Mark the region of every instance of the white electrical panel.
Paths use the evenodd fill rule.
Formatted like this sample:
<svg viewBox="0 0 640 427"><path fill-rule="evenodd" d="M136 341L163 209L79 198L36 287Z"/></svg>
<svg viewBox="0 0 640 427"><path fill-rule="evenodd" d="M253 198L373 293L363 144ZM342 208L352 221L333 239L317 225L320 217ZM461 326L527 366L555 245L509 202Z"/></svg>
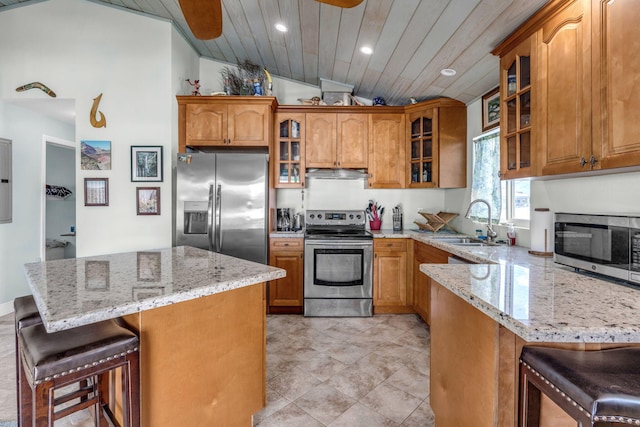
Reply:
<svg viewBox="0 0 640 427"><path fill-rule="evenodd" d="M0 223L12 223L12 143L8 140L0 138Z"/></svg>

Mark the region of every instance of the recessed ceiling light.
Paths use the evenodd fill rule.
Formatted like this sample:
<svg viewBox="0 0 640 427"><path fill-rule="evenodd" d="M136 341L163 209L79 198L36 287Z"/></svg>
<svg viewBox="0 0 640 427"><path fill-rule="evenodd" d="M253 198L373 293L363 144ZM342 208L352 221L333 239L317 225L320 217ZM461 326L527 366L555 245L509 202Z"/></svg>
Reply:
<svg viewBox="0 0 640 427"><path fill-rule="evenodd" d="M281 23L277 23L276 25L275 23L275 27L278 31L283 32L287 32L288 30L288 29L285 25Z"/></svg>
<svg viewBox="0 0 640 427"><path fill-rule="evenodd" d="M371 47L367 46L362 46L364 47L361 47L360 51L365 54L370 55L373 53L373 49Z"/></svg>
<svg viewBox="0 0 640 427"><path fill-rule="evenodd" d="M448 76L448 77L456 75L456 70L447 68L448 69L442 69L440 73L444 76Z"/></svg>

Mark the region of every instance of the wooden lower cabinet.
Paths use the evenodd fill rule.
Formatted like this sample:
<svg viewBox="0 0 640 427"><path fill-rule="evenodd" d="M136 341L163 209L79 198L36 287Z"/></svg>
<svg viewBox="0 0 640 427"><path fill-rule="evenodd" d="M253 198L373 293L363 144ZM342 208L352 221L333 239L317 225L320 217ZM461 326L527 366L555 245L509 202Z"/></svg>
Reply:
<svg viewBox="0 0 640 427"><path fill-rule="evenodd" d="M412 287L410 262L412 258L410 240L406 239L386 238L374 239L373 286L373 299L374 313L413 313L413 294Z"/></svg>
<svg viewBox="0 0 640 427"><path fill-rule="evenodd" d="M448 262L449 253L442 250L426 244L414 241L413 273L414 309L427 324L430 324L430 278L420 271L420 264L428 263L433 264L437 263L442 264Z"/></svg>
<svg viewBox="0 0 640 427"><path fill-rule="evenodd" d="M304 255L304 243L302 238L274 238L270 240L270 248L269 265L285 269L287 273L286 277L273 281L268 282L268 312L275 314L302 314L303 306Z"/></svg>

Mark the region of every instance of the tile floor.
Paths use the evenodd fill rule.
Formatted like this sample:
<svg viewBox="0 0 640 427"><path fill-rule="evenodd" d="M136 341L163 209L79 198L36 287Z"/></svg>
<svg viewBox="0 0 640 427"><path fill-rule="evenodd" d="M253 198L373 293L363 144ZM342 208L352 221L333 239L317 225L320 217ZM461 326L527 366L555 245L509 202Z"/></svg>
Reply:
<svg viewBox="0 0 640 427"><path fill-rule="evenodd" d="M429 328L416 315L378 315L371 318L306 318L302 316L269 315L267 319L267 406L253 418L255 427L320 427L433 426L433 414L428 403L429 391ZM0 421L15 419L15 373L13 314L0 317ZM81 413L55 424L62 427L75 426L83 427L93 425L89 413Z"/></svg>

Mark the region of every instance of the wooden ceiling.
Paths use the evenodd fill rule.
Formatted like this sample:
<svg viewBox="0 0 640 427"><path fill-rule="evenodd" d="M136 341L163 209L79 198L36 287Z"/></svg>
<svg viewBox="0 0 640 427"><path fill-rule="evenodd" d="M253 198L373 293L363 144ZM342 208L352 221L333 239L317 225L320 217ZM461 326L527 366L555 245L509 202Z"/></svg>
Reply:
<svg viewBox="0 0 640 427"><path fill-rule="evenodd" d="M353 85L355 95L370 99L380 95L390 105L407 105L411 97L421 100L441 96L446 96L469 103L498 85L498 59L489 54L492 49L547 1L543 0L365 0L355 8L343 9L311 0L222 0L223 32L219 38L207 41L197 40L192 34L182 14L177 0L99 0L112 5L171 20L201 56L234 64L246 61L265 66L273 75L317 85L322 78ZM458 72L454 77L444 77L439 71L450 67ZM31 0L0 0L0 12L3 6ZM365 45L373 47L373 55L364 55L359 49ZM288 32L282 33L274 28L279 21L288 27Z"/></svg>

